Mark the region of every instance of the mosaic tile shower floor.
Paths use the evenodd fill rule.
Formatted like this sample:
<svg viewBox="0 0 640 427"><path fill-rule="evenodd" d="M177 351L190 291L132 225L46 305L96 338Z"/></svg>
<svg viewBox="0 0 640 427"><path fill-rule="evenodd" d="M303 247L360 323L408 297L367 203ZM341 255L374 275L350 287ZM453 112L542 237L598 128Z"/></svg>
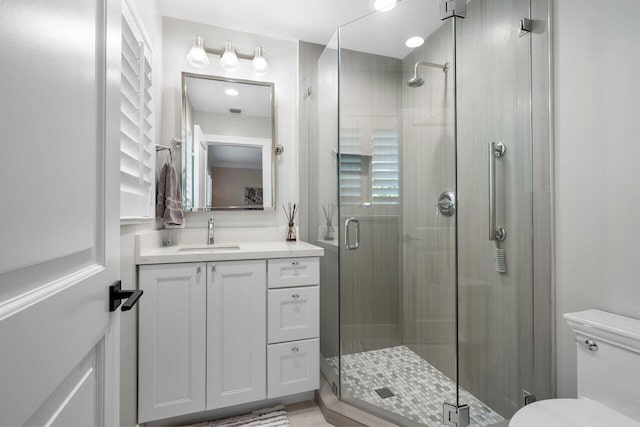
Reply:
<svg viewBox="0 0 640 427"><path fill-rule="evenodd" d="M433 366L405 346L398 346L379 350L351 354L343 356L343 386L348 387L348 393L355 398L382 408L427 426L442 426L442 400L448 400L455 397L455 383ZM460 393L461 402L470 405L471 426L478 427L489 426L504 422L504 418L492 410L469 392L461 388ZM387 386L396 396L382 399L375 390ZM329 364L337 370L337 357L328 360Z"/></svg>

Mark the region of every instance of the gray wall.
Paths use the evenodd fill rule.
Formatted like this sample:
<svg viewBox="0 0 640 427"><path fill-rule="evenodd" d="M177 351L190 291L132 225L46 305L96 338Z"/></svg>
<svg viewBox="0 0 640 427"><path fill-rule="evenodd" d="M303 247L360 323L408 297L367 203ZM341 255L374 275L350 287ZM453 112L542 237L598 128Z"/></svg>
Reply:
<svg viewBox="0 0 640 427"><path fill-rule="evenodd" d="M262 169L257 169L218 167L212 167L211 174L215 189L213 192L211 206L245 206L245 187L253 187L262 188Z"/></svg>
<svg viewBox="0 0 640 427"><path fill-rule="evenodd" d="M576 397L576 350L573 336L562 317L564 313L592 308L596 308L640 319L640 252L637 247L640 234L640 144L638 140L640 56L638 52L637 19L640 14L640 1L622 0L614 3L602 0L563 0L554 2L554 82L555 90L556 258L557 373L558 397Z"/></svg>
<svg viewBox="0 0 640 427"><path fill-rule="evenodd" d="M529 13L529 0L476 0L468 4L467 17L459 22L457 37L458 62L457 67L457 131L458 256L460 371L460 385L505 417L510 417L523 405L522 390L533 392L533 324L533 245L531 105L531 36L518 37L518 20ZM507 148L506 156L496 161L497 205L497 220L507 231L507 239L498 245L505 251L507 273L497 273L494 261L496 243L488 240L489 209L488 160L488 146L491 141L502 141Z"/></svg>
<svg viewBox="0 0 640 427"><path fill-rule="evenodd" d="M455 191L455 122L454 97L455 77L451 20L449 20L425 40L424 46L416 49L402 61L402 84L413 76L414 64L418 61L427 61L440 64L448 63L453 67L446 73L437 68L420 66L419 75L426 81L422 87L412 88L402 85L403 139L402 149L403 239L403 340L406 345L450 378L455 378L455 282L455 217L435 216L434 205L441 191ZM441 396L450 400L452 396Z"/></svg>
<svg viewBox="0 0 640 427"><path fill-rule="evenodd" d="M357 252L341 251L340 272L341 338L342 354L373 350L399 345L401 341L400 296L401 285L399 240L400 230L400 205L374 205L369 207L342 204L339 223L342 228L347 217L354 216L360 221L361 245ZM372 137L376 129L396 130L401 141L401 84L402 62L394 58L340 49L340 134L359 135L357 141L358 149L351 146L355 139L340 137L341 151L369 153ZM370 184L370 177L363 176L363 188ZM370 200L365 196L363 202ZM349 40L344 40L346 46Z"/></svg>

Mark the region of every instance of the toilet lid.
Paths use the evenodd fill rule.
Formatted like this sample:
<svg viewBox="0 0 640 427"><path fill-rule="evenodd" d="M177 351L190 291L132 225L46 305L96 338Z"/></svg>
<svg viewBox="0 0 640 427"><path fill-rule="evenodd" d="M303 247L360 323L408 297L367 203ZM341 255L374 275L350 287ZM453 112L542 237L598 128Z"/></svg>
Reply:
<svg viewBox="0 0 640 427"><path fill-rule="evenodd" d="M635 421L599 403L586 399L552 399L541 401L525 406L516 413L509 423L509 427L537 427L541 426L550 427L560 426L565 427L609 427L613 426L620 427L640 427L640 422Z"/></svg>

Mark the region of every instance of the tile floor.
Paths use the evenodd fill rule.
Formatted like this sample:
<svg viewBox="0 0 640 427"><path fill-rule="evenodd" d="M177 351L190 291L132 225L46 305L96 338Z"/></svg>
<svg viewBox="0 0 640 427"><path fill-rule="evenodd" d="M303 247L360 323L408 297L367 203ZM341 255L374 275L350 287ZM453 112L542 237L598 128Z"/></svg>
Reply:
<svg viewBox="0 0 640 427"><path fill-rule="evenodd" d="M433 366L405 346L398 346L389 348L347 355L342 358L343 397L345 392L354 398L387 410L427 426L442 426L442 401L454 399L455 393L455 383ZM506 420L466 390L460 389L460 402L468 404L470 408L472 426L483 427L502 423ZM382 399L375 390L383 387L388 387L396 396ZM337 358L329 359L330 364L337 368Z"/></svg>
<svg viewBox="0 0 640 427"><path fill-rule="evenodd" d="M287 414L292 427L321 427L334 426L331 424L327 423L320 409L315 401L306 401L308 402L303 402L286 406L288 414Z"/></svg>

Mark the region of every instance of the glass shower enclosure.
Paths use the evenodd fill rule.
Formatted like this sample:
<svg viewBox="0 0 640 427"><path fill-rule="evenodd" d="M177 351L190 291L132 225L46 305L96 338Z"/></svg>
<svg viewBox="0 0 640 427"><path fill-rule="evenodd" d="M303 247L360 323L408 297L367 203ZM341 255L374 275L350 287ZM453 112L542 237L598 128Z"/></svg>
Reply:
<svg viewBox="0 0 640 427"><path fill-rule="evenodd" d="M309 94L313 112L309 116L309 241L326 248L321 263L321 361L323 375L341 400L403 426L464 425L501 425L507 421L533 391L533 263L531 74L531 43L526 31L521 30L521 19L529 17L530 0L472 0L454 16L441 20L440 1L402 0L390 11L372 13L339 28L319 58L312 80L317 90ZM425 41L417 47L407 39L417 36Z"/></svg>

